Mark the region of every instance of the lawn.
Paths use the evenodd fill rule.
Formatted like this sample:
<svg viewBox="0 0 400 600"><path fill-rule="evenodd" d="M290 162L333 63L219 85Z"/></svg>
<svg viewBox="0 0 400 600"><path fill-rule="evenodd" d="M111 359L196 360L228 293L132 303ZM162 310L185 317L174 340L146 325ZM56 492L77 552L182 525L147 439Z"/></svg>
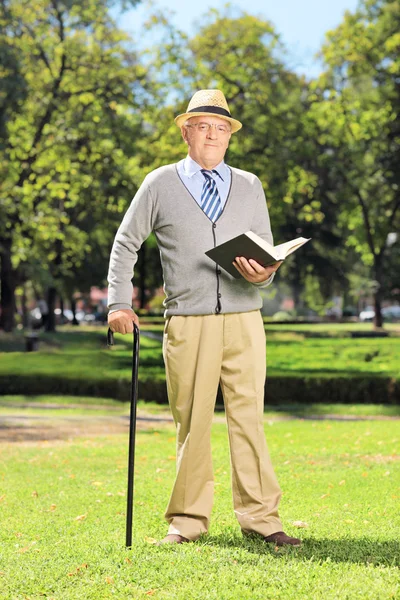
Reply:
<svg viewBox="0 0 400 600"><path fill-rule="evenodd" d="M400 377L398 357L400 353L400 339L397 326L392 325L390 337L351 339L348 334L354 329L353 325L332 324L307 326L303 325L273 325L269 323L266 327L268 372L271 377L301 375L322 377L335 375L347 377L357 374L380 376ZM78 378L103 379L129 377L131 368L132 336L115 335L116 344L111 350L106 347L105 328L82 328L74 329L66 327L54 334L41 334L40 352L23 353L23 339L21 335L10 337L4 334L0 338L0 374L22 375L28 373L47 375L59 373ZM147 337L147 333L156 331L161 335L160 326L143 326L141 341L141 376L146 379L150 377L164 377L161 344L159 340ZM357 330L370 331L371 325L357 324Z"/></svg>
<svg viewBox="0 0 400 600"><path fill-rule="evenodd" d="M373 403L400 404L400 371L399 366L400 338L398 325L390 324L390 336L383 338L350 338L351 332L371 332L371 325L365 324L275 325L267 322L266 329L267 378L266 397L269 404L302 402L351 403ZM123 400L128 398L132 355L132 336L115 335L116 345L109 349L106 345L106 329L89 327L63 327L56 334L40 334L39 352L24 353L24 339L22 334L0 334L0 394L42 394L111 397ZM140 344L139 395L143 400L166 403L166 390L161 341L161 324L143 324Z"/></svg>
<svg viewBox="0 0 400 600"><path fill-rule="evenodd" d="M38 417L45 417L52 413L54 417L65 416L83 417L100 416L129 416L130 407L129 403L121 403L121 401L107 398L72 396L24 395L0 395L0 417L15 414L20 411L25 415L30 415ZM278 418L331 418L335 417L348 420L379 417L384 418L400 417L400 406L396 405L372 404L333 404L311 403L301 404L292 403L266 406L264 411L265 419ZM138 400L138 414L172 418L168 405L148 401ZM223 415L223 407L217 405L216 414Z"/></svg>
<svg viewBox="0 0 400 600"><path fill-rule="evenodd" d="M152 542L164 536L166 528L162 517L174 476L174 431L169 425L137 433L137 448L134 529L134 548L124 549L127 435L68 438L64 440L1 444L0 453L2 527L0 533L0 597L5 600L51 598L55 600L108 599L238 600L293 599L387 599L400 597L399 563L400 559L399 536L400 528L399 421L337 422L295 420L287 422L266 421L266 434L275 467L284 493L280 511L287 532L302 537L304 542L300 549L277 549L263 544L260 539L242 539L232 512L226 426L222 423L214 423L212 440L216 486L211 532L199 542L175 547L158 547ZM298 529L292 524L303 520L309 527Z"/></svg>

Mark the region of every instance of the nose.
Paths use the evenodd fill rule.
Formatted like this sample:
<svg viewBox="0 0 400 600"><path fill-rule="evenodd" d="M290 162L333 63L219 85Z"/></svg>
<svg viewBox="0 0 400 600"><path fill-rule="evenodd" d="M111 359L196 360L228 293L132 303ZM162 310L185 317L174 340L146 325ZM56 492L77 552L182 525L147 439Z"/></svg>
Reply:
<svg viewBox="0 0 400 600"><path fill-rule="evenodd" d="M207 134L207 138L212 139L217 139L217 134L216 127L212 126L211 126Z"/></svg>

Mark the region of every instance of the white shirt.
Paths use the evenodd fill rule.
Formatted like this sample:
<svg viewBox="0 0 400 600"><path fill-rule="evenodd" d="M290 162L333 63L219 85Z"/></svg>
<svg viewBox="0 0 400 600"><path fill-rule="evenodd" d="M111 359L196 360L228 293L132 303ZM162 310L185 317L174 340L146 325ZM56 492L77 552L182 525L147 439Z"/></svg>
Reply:
<svg viewBox="0 0 400 600"><path fill-rule="evenodd" d="M177 167L178 174L185 186L196 201L201 207L201 197L203 186L205 180L204 175L200 172L203 168L188 155L186 158L178 162ZM222 160L214 169L218 174L212 173L210 169L208 171L215 181L217 186L221 201L221 208L223 209L227 199L231 185L231 170Z"/></svg>

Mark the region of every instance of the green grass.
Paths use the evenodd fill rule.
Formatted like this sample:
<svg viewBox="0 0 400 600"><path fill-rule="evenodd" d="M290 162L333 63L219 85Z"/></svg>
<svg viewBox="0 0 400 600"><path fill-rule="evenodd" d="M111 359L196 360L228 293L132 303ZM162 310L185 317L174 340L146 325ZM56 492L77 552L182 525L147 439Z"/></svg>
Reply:
<svg viewBox="0 0 400 600"><path fill-rule="evenodd" d="M399 378L400 337L394 335L387 338L372 338L353 339L346 336L351 325L336 324L316 325L274 326L267 324L267 356L269 376L346 377L358 375ZM23 348L23 339L20 334L9 337L3 334L0 338L0 373L18 376L31 373L46 376L61 372L65 377L100 381L106 379L129 378L131 370L132 336L115 336L116 344L111 350L106 348L104 328L93 329L85 328L74 329L70 327L53 334L43 334L40 343L40 352L27 353L14 350ZM161 343L143 336L141 337L140 374L141 379L164 379ZM328 337L309 337L309 330L316 332L317 328ZM358 328L371 329L370 325L356 324Z"/></svg>
<svg viewBox="0 0 400 600"><path fill-rule="evenodd" d="M294 404L274 406L266 406L264 412L265 418L282 417L280 416L303 418L321 417L356 418L364 418L381 417L385 418L400 417L400 406L376 404L333 404L312 403L308 404Z"/></svg>
<svg viewBox="0 0 400 600"><path fill-rule="evenodd" d="M363 332L367 333L373 331L373 327L372 323L355 322L339 323L330 322L318 323L298 323L294 324L276 323L267 318L264 318L264 323L267 330L279 332L290 331L301 332L309 336L316 334L322 334L325 336L343 336L348 337L353 332ZM391 335L400 335L400 323L384 323L383 331L387 331Z"/></svg>
<svg viewBox="0 0 400 600"><path fill-rule="evenodd" d="M129 404L110 399L67 396L49 396L45 395L37 396L27 396L7 395L5 396L0 396L0 417L10 415L21 414L25 416L31 416L55 418L67 416L71 416L75 418L82 416L90 418L101 416L105 416L118 417L122 415L129 415Z"/></svg>
<svg viewBox="0 0 400 600"><path fill-rule="evenodd" d="M0 397L0 415L13 414L22 409L23 414L46 416L52 411L55 416L71 415L76 416L108 415L113 416L125 415L129 414L129 403L122 403L118 400L103 398L72 396L50 396L46 395L30 396L5 395ZM335 417L370 418L374 417L385 418L400 417L400 406L379 404L325 404L319 403L311 404L293 404L274 406L266 406L264 412L265 418L295 417L299 418L322 417L326 416ZM152 402L139 400L137 406L138 414L146 414L156 416L170 415L168 406ZM223 406L217 405L216 410L218 415L223 415Z"/></svg>
<svg viewBox="0 0 400 600"><path fill-rule="evenodd" d="M269 339L267 334L267 354L268 372L270 376L289 376L294 375L347 377L358 374L399 377L398 351L400 350L400 340L395 338L375 339L347 339L337 338L329 339L307 338L303 340L293 339Z"/></svg>
<svg viewBox="0 0 400 600"><path fill-rule="evenodd" d="M118 336L117 344L109 349L106 345L105 330L80 330L62 330L54 334L43 334L40 343L40 351L28 353L15 351L1 353L0 374L20 376L28 374L33 374L41 376L49 376L60 374L67 378L101 381L107 379L128 378L131 374L132 336ZM140 354L142 370L141 374L144 378L149 377L164 378L163 371L161 344L157 341L143 337L141 339ZM3 350L7 343L3 335Z"/></svg>
<svg viewBox="0 0 400 600"><path fill-rule="evenodd" d="M166 527L162 517L174 477L174 433L171 427L138 433L137 440L134 529L134 546L132 550L124 549L127 438L123 435L83 438L66 441L13 444L2 444L0 457L2 526L0 532L0 597L5 600L39 599L70 600L116 598L122 600L148 598L182 600L350 599L376 600L400 597L399 561L400 497L398 422L364 422L348 423L292 421L266 425L267 438L275 467L284 493L281 505L281 514L287 532L304 538L303 548L275 550L258 539L242 539L232 510L226 428L221 424L214 425L212 439L216 488L211 531L201 542L174 547L156 547L150 542L164 536ZM308 529L295 529L293 521L306 521Z"/></svg>
<svg viewBox="0 0 400 600"><path fill-rule="evenodd" d="M74 406L74 410L85 408L93 408L97 410L102 406L106 410L112 409L117 411L121 409L121 402L117 400L105 398L70 396L65 395L61 396L35 395L5 395L0 397L0 406L18 406L23 408L27 406L40 408L46 405L52 408L54 404L57 409L63 406L68 407Z"/></svg>

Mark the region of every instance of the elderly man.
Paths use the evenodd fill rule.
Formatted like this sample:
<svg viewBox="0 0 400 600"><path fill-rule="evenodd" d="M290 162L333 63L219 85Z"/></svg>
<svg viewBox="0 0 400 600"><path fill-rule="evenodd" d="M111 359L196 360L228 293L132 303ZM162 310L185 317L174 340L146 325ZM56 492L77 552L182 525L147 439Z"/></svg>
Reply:
<svg viewBox="0 0 400 600"><path fill-rule="evenodd" d="M279 545L300 546L300 540L287 536L282 530L278 509L281 492L268 454L263 426L264 386L266 371L265 335L260 310L262 303L258 288L269 285L280 263L265 268L253 260L238 256L233 264L242 276L236 280L205 255L207 250L250 229L272 243L269 215L262 186L256 175L225 165L224 158L232 134L241 128L241 123L232 118L224 94L218 90L200 90L193 96L186 112L175 119L188 148L188 155L183 161L156 169L146 177L131 204L116 235L111 255L109 273L109 325L112 330L123 334L133 332L133 323L140 324L131 307L133 270L141 244L153 230L158 242L164 278L166 317L163 347L169 401L177 430L177 473L166 515L170 530L162 543L180 543L194 541L208 531L213 499L213 477L210 436L218 384L222 388L229 434L234 510L243 533L258 533L265 541Z"/></svg>

